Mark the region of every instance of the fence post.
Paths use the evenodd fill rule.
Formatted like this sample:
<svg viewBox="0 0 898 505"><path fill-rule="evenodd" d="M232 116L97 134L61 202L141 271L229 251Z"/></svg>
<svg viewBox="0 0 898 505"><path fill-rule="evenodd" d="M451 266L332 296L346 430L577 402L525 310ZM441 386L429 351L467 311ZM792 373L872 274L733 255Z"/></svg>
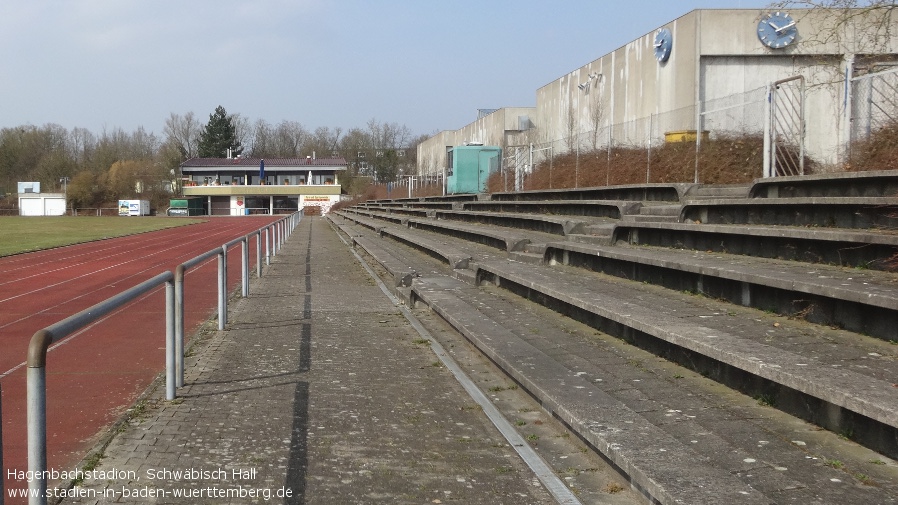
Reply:
<svg viewBox="0 0 898 505"><path fill-rule="evenodd" d="M249 255L248 238L246 235L241 241L241 251L242 255L241 260L242 269L241 271L242 275L241 279L242 287L241 293L243 298L248 298L249 280Z"/></svg>
<svg viewBox="0 0 898 505"><path fill-rule="evenodd" d="M224 330L227 318L227 246L223 245L218 256L218 330Z"/></svg>
<svg viewBox="0 0 898 505"><path fill-rule="evenodd" d="M177 373L175 383L177 387L183 387L184 383L184 284L185 269L183 263L175 269L174 286L174 324L175 366Z"/></svg>
<svg viewBox="0 0 898 505"><path fill-rule="evenodd" d="M166 400L174 400L176 396L176 361L175 312L174 308L175 302L175 291L173 281L170 280L165 283L165 302L166 354Z"/></svg>

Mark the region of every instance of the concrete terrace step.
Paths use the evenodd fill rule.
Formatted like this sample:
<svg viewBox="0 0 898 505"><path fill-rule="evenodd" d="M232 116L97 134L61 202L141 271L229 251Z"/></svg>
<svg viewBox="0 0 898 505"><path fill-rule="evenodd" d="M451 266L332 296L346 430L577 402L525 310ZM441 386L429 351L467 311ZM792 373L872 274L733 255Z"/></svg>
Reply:
<svg viewBox="0 0 898 505"><path fill-rule="evenodd" d="M624 223L635 223L658 222L666 222L675 223L680 221L678 216L661 215L643 214L633 215L624 216L620 221Z"/></svg>
<svg viewBox="0 0 898 505"><path fill-rule="evenodd" d="M467 202L463 204L463 210L487 212L520 213L552 215L558 215L620 219L623 215L638 213L641 206L641 202L625 201L597 200L545 200L541 201L493 201Z"/></svg>
<svg viewBox="0 0 898 505"><path fill-rule="evenodd" d="M478 262L478 279L485 279L512 290L522 287L524 292L575 318L586 318L597 328L660 350L665 355L683 355L686 362L698 363L705 373L713 373L733 387L757 388L759 379L762 388L779 392L782 403L793 402L793 413L837 432L851 428L859 441L892 456L898 455L898 390L891 381L898 375L898 360L887 358L876 366L889 368L878 378L865 369L832 368L819 360L823 358L814 351L806 357L799 346L793 353L785 334L777 339L770 339L772 330L752 324L735 326L738 321L722 305L719 313L696 318L696 309L689 301L668 292L654 292L627 281L600 280L574 271L548 267L539 268L498 261ZM873 353L882 357L883 348L876 347L880 352ZM800 411L810 405L816 405L808 411Z"/></svg>
<svg viewBox="0 0 898 505"><path fill-rule="evenodd" d="M446 261L451 268L466 268L471 258L468 253L447 243L429 239L415 234L404 227L392 226L387 225L379 226L379 223L352 213L338 211L333 214L363 225L375 231L380 235L386 235L438 257Z"/></svg>
<svg viewBox="0 0 898 505"><path fill-rule="evenodd" d="M600 187L536 190L492 193L489 200L496 201L523 201L546 200L607 200L630 201L664 201L675 202L680 201L683 196L694 184L688 183L656 183L650 184L623 185Z"/></svg>
<svg viewBox="0 0 898 505"><path fill-rule="evenodd" d="M882 198L772 198L689 200L684 202L680 220L684 222L696 222L714 224L783 225L794 226L812 226L863 229L881 227L894 229L898 227L898 197Z"/></svg>
<svg viewBox="0 0 898 505"><path fill-rule="evenodd" d="M398 216L383 212L354 207L336 212L340 215L345 216L349 214L353 214L359 216L365 216L372 219L367 221L372 229L389 223L405 225L408 218L403 216ZM375 222L380 220L380 223Z"/></svg>
<svg viewBox="0 0 898 505"><path fill-rule="evenodd" d="M509 252L514 251L522 251L531 240L521 230L510 230L506 228L458 223L444 220L432 220L410 219L408 223L410 227L435 231L454 236L460 236L469 240L499 248Z"/></svg>
<svg viewBox="0 0 898 505"><path fill-rule="evenodd" d="M749 226L733 224L620 222L615 228L612 242L717 252L801 261L809 263L821 263L877 269L886 269L890 266L884 261L898 253L898 233L886 231L794 226Z"/></svg>
<svg viewBox="0 0 898 505"><path fill-rule="evenodd" d="M762 494L724 470L716 467L676 439L612 398L577 373L563 366L481 313L475 306L455 294L466 289L469 299L476 289L452 280L423 278L414 283L412 290L416 299L427 304L526 389L536 395L546 409L561 419L617 466L622 469L634 484L660 503L747 504L769 502Z"/></svg>
<svg viewBox="0 0 898 505"><path fill-rule="evenodd" d="M568 242L547 243L545 262L568 264L640 282L648 282L679 291L686 290L741 305L802 318L810 322L838 327L898 343L898 274L848 269L826 265L810 265L802 263L717 253L672 250L664 248L592 245Z"/></svg>
<svg viewBox="0 0 898 505"><path fill-rule="evenodd" d="M672 216L679 217L681 206L680 204L662 204L660 205L657 204L653 205L644 205L639 208L639 215L664 216Z"/></svg>
<svg viewBox="0 0 898 505"><path fill-rule="evenodd" d="M435 217L442 220L450 220L493 225L497 226L523 229L559 235L582 232L584 227L589 224L589 219L585 216L581 219L574 219L567 217L541 214L467 211L435 211Z"/></svg>
<svg viewBox="0 0 898 505"><path fill-rule="evenodd" d="M755 198L833 197L898 197L898 170L872 171L832 173L798 176L776 177L755 180L750 191L750 197Z"/></svg>
<svg viewBox="0 0 898 505"><path fill-rule="evenodd" d="M644 449L664 453L647 467L647 478L656 484L694 463L719 468L730 475L724 482L732 489L732 477L764 494L769 503L892 503L896 501L895 480L890 467L868 462L881 460L874 454L848 456L836 436L790 420L787 416L732 392L721 396L720 386L696 389L695 383L712 384L693 372L665 370L653 372L656 360L629 354L638 350L612 338L604 341L619 342L615 351L594 345L592 337L575 340L570 328L548 328L552 317L531 308L513 309L490 301L478 290L427 275L414 281L412 291L428 287L448 311L445 296L460 298L449 313L462 333L480 333L482 341L496 353L491 359L506 362L502 367L521 383L547 408L574 427L580 436L608 452L614 461L623 461L645 441L656 441ZM468 270L454 270L465 283L496 277L488 272L496 264L535 279L526 289L548 306L560 309L542 285L557 282L590 303L621 314L621 318L656 319L661 332L687 333L690 326L698 327L706 344L724 354L741 355L748 366L786 375L806 372L804 368L814 367L814 373L832 377L817 386L837 395L844 392L830 383L860 377L857 388L864 397L866 389L898 376L893 348L884 342L862 345L846 332L829 330L807 335L803 324L739 309L731 314L723 303L632 282L608 279L562 267L543 267L511 262L472 251L477 276ZM750 390L759 381L745 376L742 390L788 410L795 403L821 417L837 418L844 413L817 400L797 399L784 387ZM711 363L712 368L702 369L703 359L693 356L686 361L708 377L730 383L736 374ZM639 426L662 432L660 438L642 431L615 432L619 421L628 430L637 421L604 414L606 404L616 413L641 417ZM611 333L640 344L642 328L614 323ZM427 266L416 266L414 257L402 254L403 245L390 241L375 242L423 272ZM836 459L869 482L872 474L877 486L863 485L838 467L822 464ZM773 360L785 353L803 359L797 366L785 367ZM690 503L714 503L713 482L701 482L708 496ZM858 439L869 438L870 427L858 422L853 428ZM678 459L666 459L670 437L675 438ZM521 347L513 338L528 343L538 352L517 354ZM626 441L601 446L602 437L619 435ZM499 278L500 285L515 290L511 276ZM580 319L584 312L561 308L563 313ZM545 366L534 357L541 354L555 362ZM587 386L599 387L604 394L602 402ZM486 330L478 331L476 324L492 321ZM669 356L682 356L684 351L668 351ZM564 368L554 375L542 370ZM754 353L754 342L760 343L759 353Z"/></svg>
<svg viewBox="0 0 898 505"><path fill-rule="evenodd" d="M747 184L716 185L712 184L706 184L704 185L697 185L690 188L684 196L684 199L728 198L744 198L749 196L751 185Z"/></svg>

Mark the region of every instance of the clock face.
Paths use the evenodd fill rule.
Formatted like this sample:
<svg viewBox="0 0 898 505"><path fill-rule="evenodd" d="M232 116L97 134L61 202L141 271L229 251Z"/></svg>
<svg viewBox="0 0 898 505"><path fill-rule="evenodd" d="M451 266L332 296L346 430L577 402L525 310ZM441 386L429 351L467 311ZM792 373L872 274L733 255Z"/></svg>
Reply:
<svg viewBox="0 0 898 505"><path fill-rule="evenodd" d="M654 38L654 54L659 63L664 63L669 59L672 48L672 33L666 28L662 28L657 31Z"/></svg>
<svg viewBox="0 0 898 505"><path fill-rule="evenodd" d="M785 47L794 41L798 32L796 23L789 14L782 12L768 13L758 24L757 30L760 41L764 44L773 49L779 49Z"/></svg>

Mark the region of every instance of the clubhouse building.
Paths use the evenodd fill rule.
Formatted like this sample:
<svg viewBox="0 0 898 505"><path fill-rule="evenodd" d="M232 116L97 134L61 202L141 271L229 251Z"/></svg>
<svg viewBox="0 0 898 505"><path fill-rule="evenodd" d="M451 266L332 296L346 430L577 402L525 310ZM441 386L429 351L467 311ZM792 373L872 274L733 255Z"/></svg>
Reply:
<svg viewBox="0 0 898 505"><path fill-rule="evenodd" d="M327 213L332 205L340 200L341 189L339 176L347 170L347 162L342 158L299 158L262 159L256 158L192 158L180 164L183 197L201 197L206 215L288 214L304 208L308 214Z"/></svg>

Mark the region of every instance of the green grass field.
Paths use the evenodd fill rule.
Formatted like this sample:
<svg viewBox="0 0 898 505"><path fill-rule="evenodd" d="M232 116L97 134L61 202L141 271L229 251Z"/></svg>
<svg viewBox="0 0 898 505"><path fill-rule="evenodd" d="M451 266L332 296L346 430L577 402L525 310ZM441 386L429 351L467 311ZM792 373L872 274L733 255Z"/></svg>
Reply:
<svg viewBox="0 0 898 505"><path fill-rule="evenodd" d="M0 256L4 256L73 244L199 223L202 219L158 217L24 217L0 217Z"/></svg>

